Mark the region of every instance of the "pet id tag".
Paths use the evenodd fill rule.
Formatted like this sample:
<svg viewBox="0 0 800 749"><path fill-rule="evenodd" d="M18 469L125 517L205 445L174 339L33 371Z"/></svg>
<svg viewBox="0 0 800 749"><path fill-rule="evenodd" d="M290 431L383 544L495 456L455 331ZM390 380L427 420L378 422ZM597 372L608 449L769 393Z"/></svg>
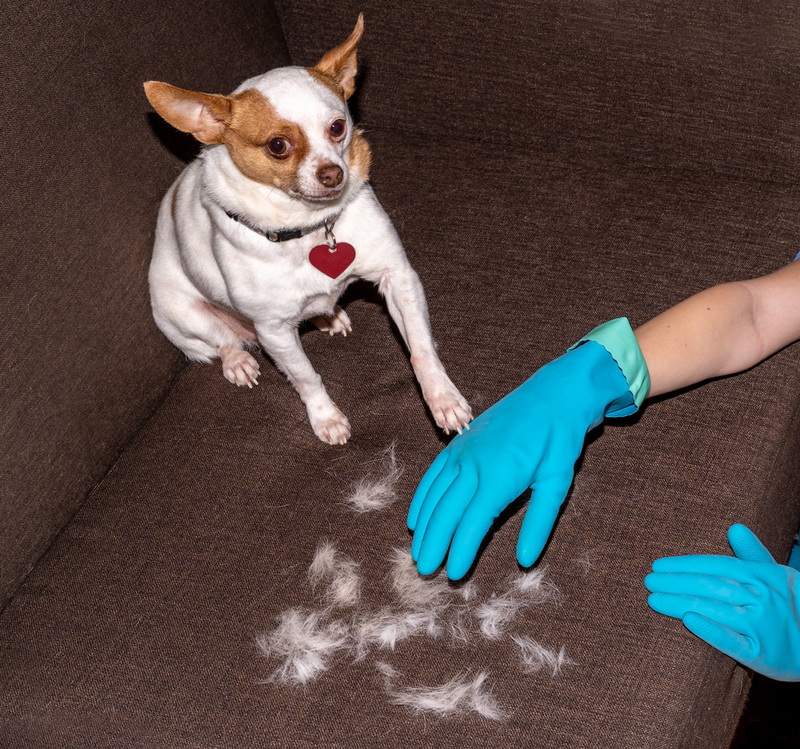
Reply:
<svg viewBox="0 0 800 749"><path fill-rule="evenodd" d="M353 262L356 254L353 246L349 243L337 242L333 234L333 221L325 223L325 232L327 244L315 246L309 253L309 262L321 272L334 279L341 275Z"/></svg>
<svg viewBox="0 0 800 749"><path fill-rule="evenodd" d="M309 258L309 262L316 268L328 276L334 279L341 275L353 262L356 254L353 246L347 243L341 242L332 247L324 244L316 246L310 251Z"/></svg>

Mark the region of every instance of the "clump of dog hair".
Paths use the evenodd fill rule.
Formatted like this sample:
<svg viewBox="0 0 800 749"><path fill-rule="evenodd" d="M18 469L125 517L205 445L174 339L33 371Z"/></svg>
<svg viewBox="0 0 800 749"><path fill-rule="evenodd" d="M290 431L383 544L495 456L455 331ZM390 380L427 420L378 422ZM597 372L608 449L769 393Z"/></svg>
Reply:
<svg viewBox="0 0 800 749"><path fill-rule="evenodd" d="M325 596L328 601L334 605L346 607L355 605L360 598L361 590L361 578L359 573L360 565L345 555L340 553L330 541L323 541L318 546L315 554L307 573L309 582L314 590L322 581L330 580Z"/></svg>
<svg viewBox="0 0 800 749"><path fill-rule="evenodd" d="M458 585L455 589L458 594L462 597L465 602L468 602L474 598L477 594L477 586L471 581L464 584Z"/></svg>
<svg viewBox="0 0 800 749"><path fill-rule="evenodd" d="M575 665L575 662L567 657L565 648L563 645L558 652L539 643L531 637L524 635L513 635L512 639L519 651L519 659L525 673L536 673L543 669L549 669L554 677L558 676L562 668L567 665Z"/></svg>
<svg viewBox="0 0 800 749"><path fill-rule="evenodd" d="M472 633L472 618L469 603L476 595L477 589L474 583L470 582L463 585L453 585L445 578L420 576L409 550L395 548L390 555L390 582L398 600L399 607L385 607L377 616L362 618L357 626L358 632L359 654L370 644L394 649L394 643L423 633L434 639L448 632L453 641L468 642ZM457 603L459 597L464 603Z"/></svg>
<svg viewBox="0 0 800 749"><path fill-rule="evenodd" d="M453 642L469 643L473 632L473 628L471 618L471 613L468 606L462 605L455 608L454 612L447 623L447 629Z"/></svg>
<svg viewBox="0 0 800 749"><path fill-rule="evenodd" d="M318 546L307 572L308 581L322 607L317 610L290 609L279 616L277 628L257 638L257 645L264 656L281 659L281 663L265 681L290 686L304 686L328 669L334 656L346 654L355 662L362 661L373 649L394 651L398 644L413 637L424 636L435 639L448 636L453 642L468 643L479 633L489 640L499 640L511 626L521 608L549 601L559 602L560 592L548 578L544 567L509 578L502 593L494 593L487 599L479 600L475 583L454 586L444 576L424 577L420 575L408 549L394 548L389 556L389 583L395 595L395 603L370 611L355 609L361 598L360 565L337 549L331 541L323 540ZM460 674L441 686L396 688L397 672L384 662L378 666L385 678L387 691L395 704L403 705L416 712L427 712L443 716L472 711L494 720L501 720L504 713L485 686L487 674ZM532 674L546 669L556 676L564 665L572 664L563 647L557 652L524 635L512 635L523 671ZM353 608L346 618L334 618L336 610Z"/></svg>
<svg viewBox="0 0 800 749"><path fill-rule="evenodd" d="M447 603L447 599L455 589L450 586L446 579L424 577L419 574L409 551L404 549L394 548L389 558L391 566L391 584L400 602L403 606L413 609L442 609Z"/></svg>
<svg viewBox="0 0 800 749"><path fill-rule="evenodd" d="M353 632L355 660L362 660L373 646L394 651L398 642L423 633L435 639L441 635L442 629L435 611L395 611L389 608L385 608L374 615L362 617L354 623Z"/></svg>
<svg viewBox="0 0 800 749"><path fill-rule="evenodd" d="M396 442L393 442L382 454L379 459L379 475L359 479L353 486L343 501L358 513L365 513L383 509L395 502L397 498L395 487L403 472L403 467L398 464L396 457Z"/></svg>
<svg viewBox="0 0 800 749"><path fill-rule="evenodd" d="M481 604L475 611L475 616L478 620L481 632L487 639L496 640L500 638L515 618L519 610L525 603L510 593L499 595L493 594L489 600Z"/></svg>
<svg viewBox="0 0 800 749"><path fill-rule="evenodd" d="M387 663L379 662L376 667L383 677L385 689L393 704L406 707L415 713L433 713L442 718L470 712L475 712L488 719L499 721L506 719L506 713L485 685L489 675L485 672L479 672L474 678L467 673L458 674L444 684L432 687L418 686L399 688L395 686L395 681L401 676L399 672Z"/></svg>
<svg viewBox="0 0 800 749"><path fill-rule="evenodd" d="M329 666L329 660L334 654L348 646L349 638L348 628L344 622L339 621L325 622L327 612L306 612L296 609L290 609L281 614L276 629L257 638L257 645L264 656L281 658L284 662L264 681L293 686L302 686L314 679Z"/></svg>
<svg viewBox="0 0 800 749"><path fill-rule="evenodd" d="M557 603L561 602L560 592L553 582L547 579L547 567L543 566L519 574L511 582L511 587L524 595L529 605L533 605L550 601Z"/></svg>
<svg viewBox="0 0 800 749"><path fill-rule="evenodd" d="M510 590L502 594L494 594L486 601L477 607L475 615L482 633L487 639L497 640L504 634L522 608L554 600L558 601L560 594L556 586L546 578L546 566L520 574L510 581Z"/></svg>
<svg viewBox="0 0 800 749"><path fill-rule="evenodd" d="M354 625L356 659L362 659L371 646L394 649L398 642L423 633L433 638L441 636L445 628L444 617L450 604L449 600L456 592L467 598L474 590L474 586L465 586L461 589L450 586L445 579L420 577L409 550L394 548L390 555L390 582L399 605L395 607L385 607L372 616L361 617Z"/></svg>

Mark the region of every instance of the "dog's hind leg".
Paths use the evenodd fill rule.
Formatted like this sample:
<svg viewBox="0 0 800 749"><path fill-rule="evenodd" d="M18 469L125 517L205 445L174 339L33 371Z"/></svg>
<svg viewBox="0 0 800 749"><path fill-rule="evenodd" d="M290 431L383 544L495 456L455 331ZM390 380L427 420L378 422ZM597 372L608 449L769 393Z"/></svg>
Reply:
<svg viewBox="0 0 800 749"><path fill-rule="evenodd" d="M258 377L260 372L258 362L250 353L239 347L221 347L219 351L224 375L229 381L239 386L246 385L251 388L258 383Z"/></svg>
<svg viewBox="0 0 800 749"><path fill-rule="evenodd" d="M236 344L218 346L218 354L221 358L224 377L238 386L246 385L252 388L253 384L258 384L259 366L256 360L243 346L257 342L257 336L253 323L211 303L201 302L202 306L206 308L225 328L225 332L230 331L237 340Z"/></svg>
<svg viewBox="0 0 800 749"><path fill-rule="evenodd" d="M164 294L162 290L151 289L155 321L166 337L192 361L210 362L217 357L221 358L224 377L235 385L252 387L257 381L259 373L258 361L244 348L257 343L257 336L252 323L207 301L174 293Z"/></svg>
<svg viewBox="0 0 800 749"><path fill-rule="evenodd" d="M328 332L330 336L339 333L346 337L348 332L352 332L352 325L349 318L343 309L337 305L332 315L321 315L310 318L309 322L319 329L324 332Z"/></svg>

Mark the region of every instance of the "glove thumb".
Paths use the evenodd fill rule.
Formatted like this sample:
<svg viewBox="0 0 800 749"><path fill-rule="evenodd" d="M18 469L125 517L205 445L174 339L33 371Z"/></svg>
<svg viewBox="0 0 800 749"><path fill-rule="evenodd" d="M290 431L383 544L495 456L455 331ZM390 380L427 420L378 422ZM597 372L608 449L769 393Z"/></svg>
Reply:
<svg viewBox="0 0 800 749"><path fill-rule="evenodd" d="M748 528L741 524L735 524L728 530L728 537L729 543L736 557L744 561L762 563L776 563L772 555L754 533Z"/></svg>
<svg viewBox="0 0 800 749"><path fill-rule="evenodd" d="M533 493L521 527L517 548L517 560L522 567L531 567L540 556L551 534L562 505L569 491L573 478L573 471L567 470L553 476L547 481L538 481L532 486Z"/></svg>

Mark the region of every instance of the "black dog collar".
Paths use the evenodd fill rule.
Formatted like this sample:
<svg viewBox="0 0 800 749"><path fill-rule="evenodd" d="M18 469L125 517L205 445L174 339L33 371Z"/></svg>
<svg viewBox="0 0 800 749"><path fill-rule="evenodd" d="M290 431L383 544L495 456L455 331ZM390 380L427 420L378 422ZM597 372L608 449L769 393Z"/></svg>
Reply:
<svg viewBox="0 0 800 749"><path fill-rule="evenodd" d="M338 218L338 216L331 219L327 219L313 226L294 229L290 229L271 231L263 231L254 226L242 217L230 211L225 211L227 216L272 242L282 242L301 238L324 227L327 229L332 226Z"/></svg>

